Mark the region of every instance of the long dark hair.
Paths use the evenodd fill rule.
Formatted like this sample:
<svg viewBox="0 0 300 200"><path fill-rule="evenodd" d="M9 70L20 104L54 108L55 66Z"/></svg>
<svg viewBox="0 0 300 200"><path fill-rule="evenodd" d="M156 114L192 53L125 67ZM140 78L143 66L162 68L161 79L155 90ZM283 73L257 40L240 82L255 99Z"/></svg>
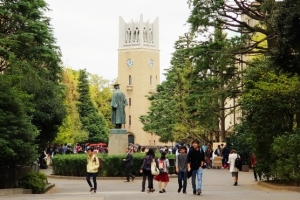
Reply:
<svg viewBox="0 0 300 200"><path fill-rule="evenodd" d="M163 152L161 154L160 160L165 160L166 158L166 154L167 153Z"/></svg>
<svg viewBox="0 0 300 200"><path fill-rule="evenodd" d="M146 155L149 156L155 157L155 154L153 148L150 148Z"/></svg>

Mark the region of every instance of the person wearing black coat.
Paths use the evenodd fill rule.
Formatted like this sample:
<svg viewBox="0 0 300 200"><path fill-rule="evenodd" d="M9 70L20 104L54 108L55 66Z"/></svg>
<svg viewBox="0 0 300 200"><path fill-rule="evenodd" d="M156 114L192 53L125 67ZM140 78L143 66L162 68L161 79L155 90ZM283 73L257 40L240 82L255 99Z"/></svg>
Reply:
<svg viewBox="0 0 300 200"><path fill-rule="evenodd" d="M223 166L224 168L228 168L228 164L229 150L226 144L225 145L222 151L222 160Z"/></svg>
<svg viewBox="0 0 300 200"><path fill-rule="evenodd" d="M123 161L125 164L125 171L124 169L127 179L125 182L130 182L130 176L133 182L134 178L135 180L135 176L130 173L130 169L132 168L133 164L133 158L131 154L130 153L128 148L126 148L126 154L127 154L125 159L123 159Z"/></svg>

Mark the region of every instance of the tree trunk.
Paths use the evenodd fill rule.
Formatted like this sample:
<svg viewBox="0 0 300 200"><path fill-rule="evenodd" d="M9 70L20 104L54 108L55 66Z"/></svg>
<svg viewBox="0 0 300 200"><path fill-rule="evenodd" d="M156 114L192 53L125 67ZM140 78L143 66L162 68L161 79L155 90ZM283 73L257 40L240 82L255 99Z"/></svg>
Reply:
<svg viewBox="0 0 300 200"><path fill-rule="evenodd" d="M220 113L220 133L221 137L220 140L221 138L220 142L226 141L225 140L225 103L223 98L222 97L220 104L221 102Z"/></svg>

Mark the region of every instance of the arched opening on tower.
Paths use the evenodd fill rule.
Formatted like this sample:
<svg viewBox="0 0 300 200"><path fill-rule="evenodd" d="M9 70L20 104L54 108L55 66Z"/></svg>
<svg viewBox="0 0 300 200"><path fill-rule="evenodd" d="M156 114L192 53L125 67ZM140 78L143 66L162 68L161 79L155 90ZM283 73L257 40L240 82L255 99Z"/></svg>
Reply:
<svg viewBox="0 0 300 200"><path fill-rule="evenodd" d="M128 137L128 144L134 144L135 140L134 135L133 134L129 134Z"/></svg>

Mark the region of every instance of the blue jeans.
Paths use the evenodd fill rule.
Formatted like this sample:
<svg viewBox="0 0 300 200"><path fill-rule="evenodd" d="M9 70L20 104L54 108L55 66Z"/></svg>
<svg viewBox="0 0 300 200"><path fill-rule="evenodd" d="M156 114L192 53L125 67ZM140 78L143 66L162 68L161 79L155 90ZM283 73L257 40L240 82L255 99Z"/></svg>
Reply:
<svg viewBox="0 0 300 200"><path fill-rule="evenodd" d="M203 170L204 169L200 168L192 171L192 185L194 192L196 189L196 175L197 175L198 183L198 187L197 189L200 190L202 189L202 178Z"/></svg>
<svg viewBox="0 0 300 200"><path fill-rule="evenodd" d="M90 187L93 188L95 189L93 190L97 190L97 183L96 178L98 173L87 173L86 179ZM93 181L94 187L92 187L92 185L90 179L91 175L93 177Z"/></svg>
<svg viewBox="0 0 300 200"><path fill-rule="evenodd" d="M187 171L180 171L178 174L178 183L180 190L182 187L184 192L186 191L187 183ZM182 184L183 181L183 186Z"/></svg>

